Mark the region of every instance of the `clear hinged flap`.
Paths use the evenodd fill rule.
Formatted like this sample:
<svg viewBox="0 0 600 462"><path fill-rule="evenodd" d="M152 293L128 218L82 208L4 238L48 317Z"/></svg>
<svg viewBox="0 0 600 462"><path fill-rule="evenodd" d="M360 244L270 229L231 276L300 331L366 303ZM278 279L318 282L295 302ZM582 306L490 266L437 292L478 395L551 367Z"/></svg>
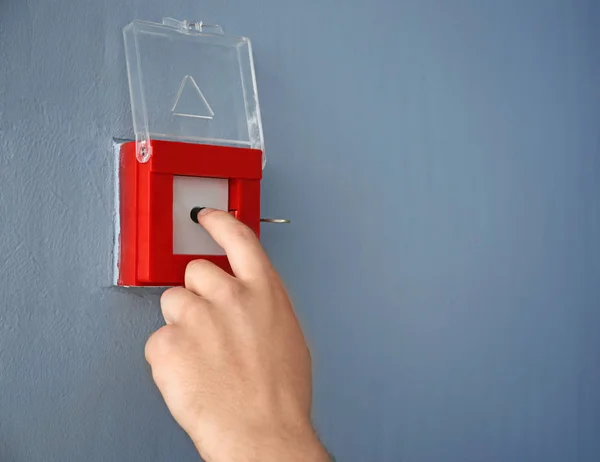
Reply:
<svg viewBox="0 0 600 462"><path fill-rule="evenodd" d="M138 160L145 163L151 156L149 140L158 139L259 149L265 152L250 40L246 38L224 35L220 27L201 23L164 19L162 24L139 21L132 22L124 30L126 58Z"/></svg>

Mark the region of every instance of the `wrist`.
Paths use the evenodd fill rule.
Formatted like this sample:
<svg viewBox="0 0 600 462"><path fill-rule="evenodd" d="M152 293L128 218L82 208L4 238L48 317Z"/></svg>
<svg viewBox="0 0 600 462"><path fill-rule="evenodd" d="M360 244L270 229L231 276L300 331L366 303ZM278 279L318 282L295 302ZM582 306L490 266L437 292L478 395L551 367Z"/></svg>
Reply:
<svg viewBox="0 0 600 462"><path fill-rule="evenodd" d="M311 425L307 424L291 426L275 425L265 428L254 428L249 430L241 431L230 429L219 437L212 440L217 443L208 445L202 443L194 438L195 445L202 456L208 462L330 462L329 455L319 440Z"/></svg>

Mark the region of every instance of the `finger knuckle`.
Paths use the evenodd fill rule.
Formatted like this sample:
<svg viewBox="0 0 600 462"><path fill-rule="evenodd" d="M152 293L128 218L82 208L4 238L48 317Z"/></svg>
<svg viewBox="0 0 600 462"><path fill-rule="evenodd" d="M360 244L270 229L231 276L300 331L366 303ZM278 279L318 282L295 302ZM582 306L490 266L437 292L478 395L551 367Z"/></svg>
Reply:
<svg viewBox="0 0 600 462"><path fill-rule="evenodd" d="M161 306L164 306L169 304L172 300L176 299L182 288L177 287L173 287L168 289L163 292L161 296L160 301Z"/></svg>
<svg viewBox="0 0 600 462"><path fill-rule="evenodd" d="M203 273L208 269L215 265L207 260L194 260L187 264L185 272L186 277L193 277Z"/></svg>
<svg viewBox="0 0 600 462"><path fill-rule="evenodd" d="M173 329L169 328L171 326L165 326L152 334L147 341L145 347L145 355L148 362L151 363L157 360L161 357L169 354L175 343L175 337Z"/></svg>

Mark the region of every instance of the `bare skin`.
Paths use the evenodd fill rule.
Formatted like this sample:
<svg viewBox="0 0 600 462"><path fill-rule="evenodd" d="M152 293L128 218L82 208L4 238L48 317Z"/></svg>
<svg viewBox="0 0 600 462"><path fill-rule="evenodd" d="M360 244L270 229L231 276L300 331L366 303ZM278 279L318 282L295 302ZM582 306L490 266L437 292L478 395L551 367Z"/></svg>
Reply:
<svg viewBox="0 0 600 462"><path fill-rule="evenodd" d="M151 336L146 345L146 357L152 369L153 377L173 416L192 439L202 457L208 462L261 462L280 461L329 462L329 457L317 438L310 421L311 397L311 360L305 340L284 287L253 232L226 212L204 209L198 215L199 222L226 251L235 276L231 276L210 262L200 260L188 264L185 276L185 287L168 289L162 296L161 305L166 324Z"/></svg>

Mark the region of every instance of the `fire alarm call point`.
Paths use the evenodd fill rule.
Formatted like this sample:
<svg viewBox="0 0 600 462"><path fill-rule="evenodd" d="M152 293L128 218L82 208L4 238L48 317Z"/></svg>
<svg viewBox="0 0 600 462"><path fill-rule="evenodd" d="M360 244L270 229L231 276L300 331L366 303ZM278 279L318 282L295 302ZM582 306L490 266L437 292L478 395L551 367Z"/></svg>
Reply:
<svg viewBox="0 0 600 462"><path fill-rule="evenodd" d="M202 227L194 222L191 212L196 207L209 207L229 211L258 235L260 230L260 183L265 160L263 136L250 39L225 35L219 26L166 19L161 23L134 21L124 29L125 48L135 140L118 145L118 206L116 284L122 286L167 286L183 284L185 268L190 261L200 258L209 260L226 270L231 271L226 255Z"/></svg>

